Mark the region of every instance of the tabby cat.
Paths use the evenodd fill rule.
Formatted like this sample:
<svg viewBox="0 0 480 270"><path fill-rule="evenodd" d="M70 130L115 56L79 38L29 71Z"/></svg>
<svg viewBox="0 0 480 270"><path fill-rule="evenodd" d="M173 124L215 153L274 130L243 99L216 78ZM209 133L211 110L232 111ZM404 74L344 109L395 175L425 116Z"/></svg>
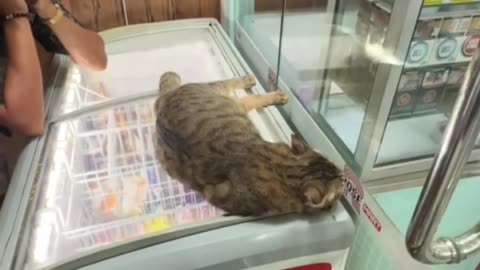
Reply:
<svg viewBox="0 0 480 270"><path fill-rule="evenodd" d="M288 102L288 95L278 91L260 95L250 95L241 99L234 99L230 95L235 89L248 89L256 84L255 78L249 75L239 78L208 83L192 83L182 85L179 75L173 72L167 72L161 76L159 96L155 103L157 135L156 140L156 154L160 162L171 177L199 192L213 205L223 210L229 215L254 216L288 213L309 213L316 209L330 208L343 193L343 177L341 172L333 163L314 151L294 135L291 146L284 143L272 143L264 141L247 115L248 111L272 105L281 105Z"/></svg>

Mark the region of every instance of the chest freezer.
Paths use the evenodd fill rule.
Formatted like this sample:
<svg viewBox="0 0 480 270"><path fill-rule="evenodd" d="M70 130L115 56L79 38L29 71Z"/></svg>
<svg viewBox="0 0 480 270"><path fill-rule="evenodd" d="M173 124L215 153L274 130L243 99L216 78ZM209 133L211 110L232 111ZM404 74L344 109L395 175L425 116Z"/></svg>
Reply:
<svg viewBox="0 0 480 270"><path fill-rule="evenodd" d="M184 82L220 80L252 72L229 41L216 20L200 19L130 26L103 32L109 59L109 68L103 73L92 73L81 70L60 56L56 60L59 64L48 99L46 135L32 142L22 154L13 175L12 184L0 213L0 269L155 269L283 269L314 263L326 263L328 269L342 269L353 237L354 225L346 210L340 204L330 212L308 217L289 215L262 219L223 217L221 211L211 206L199 195L168 176L154 157L154 115L152 109L156 96L160 74L170 69L179 73ZM286 141L292 131L275 107L249 113L265 141ZM260 85L251 90L257 94L265 91ZM242 96L247 94L245 90L238 90L235 95Z"/></svg>

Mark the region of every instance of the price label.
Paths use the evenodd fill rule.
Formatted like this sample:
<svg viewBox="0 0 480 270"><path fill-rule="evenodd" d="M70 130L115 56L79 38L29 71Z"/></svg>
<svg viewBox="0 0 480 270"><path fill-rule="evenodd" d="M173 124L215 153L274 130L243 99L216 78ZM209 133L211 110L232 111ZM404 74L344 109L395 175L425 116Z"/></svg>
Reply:
<svg viewBox="0 0 480 270"><path fill-rule="evenodd" d="M460 4L471 3L480 2L480 0L424 0L424 6L432 6L448 4Z"/></svg>

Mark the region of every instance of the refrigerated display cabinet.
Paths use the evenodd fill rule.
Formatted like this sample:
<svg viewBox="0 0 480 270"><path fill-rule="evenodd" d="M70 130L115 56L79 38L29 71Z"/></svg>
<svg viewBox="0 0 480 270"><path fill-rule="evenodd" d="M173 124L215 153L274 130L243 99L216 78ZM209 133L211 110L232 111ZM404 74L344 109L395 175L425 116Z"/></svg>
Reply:
<svg viewBox="0 0 480 270"><path fill-rule="evenodd" d="M480 39L480 3L476 1L368 0L346 0L278 1L279 5L267 5L267 1L256 0L236 1L223 0L222 22L229 36L260 79L266 85L275 86L289 93L293 101L280 110L283 114L311 144L330 153L339 160L346 160L351 173L370 185L383 182L377 180L408 175L425 175L439 146L443 131L448 119L466 68ZM471 154L470 162L476 162L480 158L478 149Z"/></svg>
<svg viewBox="0 0 480 270"><path fill-rule="evenodd" d="M0 213L0 269L240 269L260 267L264 269L283 269L322 262L327 269L342 269L354 234L354 223L343 206L339 204L330 211L315 216L303 217L290 215L258 220L234 217L223 217L221 211L211 206L199 195L168 176L154 157L154 115L152 109L158 90L159 77L164 71L173 70L180 74L184 82L197 82L217 80L239 76L252 72L216 20L200 19L128 26L103 32L109 59L109 68L103 73L93 73L82 70L61 55L55 58L56 72L46 98L47 123L45 135L32 141L22 153L13 175L10 188ZM249 114L264 139L271 141L287 141L293 131L276 108L267 108ZM251 90L256 93L266 92L260 84ZM239 96L248 94L244 89L234 93Z"/></svg>

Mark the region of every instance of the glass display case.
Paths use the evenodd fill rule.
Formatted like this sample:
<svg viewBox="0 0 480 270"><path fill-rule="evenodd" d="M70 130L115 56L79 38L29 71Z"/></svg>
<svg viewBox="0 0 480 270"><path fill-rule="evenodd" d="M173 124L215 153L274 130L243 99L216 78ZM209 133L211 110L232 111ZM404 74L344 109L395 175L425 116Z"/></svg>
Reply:
<svg viewBox="0 0 480 270"><path fill-rule="evenodd" d="M479 43L480 1L429 0L280 0L276 1L258 0L224 0L222 22L230 37L268 90L278 88L290 94L290 103L280 109L295 131L300 134L317 150L339 164L345 164L344 171L347 181L345 195L356 221L357 232L346 269L370 270L375 269L477 269L480 262L478 255L458 264L438 265L421 265L413 259L404 246L405 235L435 153L439 150L443 131L448 121L468 64ZM461 218L459 213L473 213L479 202L475 192L479 186L478 168L479 152L475 148L470 157L470 165L465 168L464 175L443 218L436 236L454 237L478 222L478 215L472 214L470 218Z"/></svg>
<svg viewBox="0 0 480 270"><path fill-rule="evenodd" d="M276 87L290 94L292 101L282 110L283 114L307 141L332 159L347 161L347 170L364 181L370 181L415 173L426 173L438 148L443 131L463 78L463 73L479 41L480 3L475 1L367 0L251 1L223 1L229 7L223 15L223 23L234 42L267 88ZM471 161L479 160L479 151L473 151Z"/></svg>

